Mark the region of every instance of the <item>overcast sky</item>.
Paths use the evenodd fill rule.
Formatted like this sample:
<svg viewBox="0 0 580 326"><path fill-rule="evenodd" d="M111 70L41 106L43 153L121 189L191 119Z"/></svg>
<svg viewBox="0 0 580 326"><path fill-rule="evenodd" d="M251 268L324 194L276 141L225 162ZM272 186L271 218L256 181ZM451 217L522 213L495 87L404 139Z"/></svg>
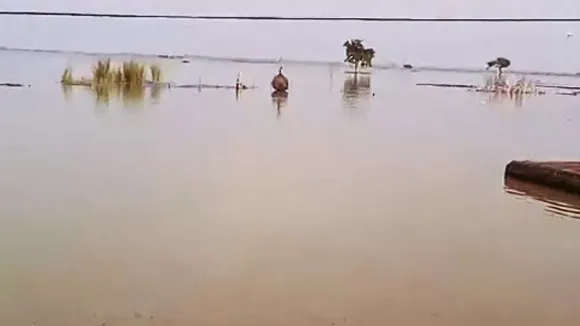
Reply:
<svg viewBox="0 0 580 326"><path fill-rule="evenodd" d="M450 0L360 0L354 2L341 0L320 0L316 1L306 0L281 1L265 0L212 0L208 1L194 0L55 0L0 0L0 10L9 10L75 11L94 12L157 13L206 14L244 14L301 15L338 15L391 16L456 17L460 16L469 17L500 16L523 17L561 17L580 16L580 1L574 0ZM347 6L353 3L358 4L354 8Z"/></svg>
<svg viewBox="0 0 580 326"><path fill-rule="evenodd" d="M422 23L307 23L168 20L44 18L0 16L0 46L103 52L118 52L192 54L239 57L293 58L319 60L341 60L343 54L341 44L347 37L362 37L378 51L377 62L408 62L431 65L477 67L493 56L506 56L512 59L514 68L521 69L559 71L580 71L580 62L577 58L580 48L580 23L511 24L507 23L434 24ZM580 17L580 0L560 0L550 1L528 0L358 0L356 9L348 10L345 0L295 0L291 1L241 0L83 0L0 0L0 10L19 10L174 14L312 15L331 16L484 17ZM134 35L129 41L124 37L117 37L120 31ZM577 34L575 38L565 38L568 30ZM246 40L251 35L253 46L247 46ZM156 34L156 42L152 45L149 38Z"/></svg>

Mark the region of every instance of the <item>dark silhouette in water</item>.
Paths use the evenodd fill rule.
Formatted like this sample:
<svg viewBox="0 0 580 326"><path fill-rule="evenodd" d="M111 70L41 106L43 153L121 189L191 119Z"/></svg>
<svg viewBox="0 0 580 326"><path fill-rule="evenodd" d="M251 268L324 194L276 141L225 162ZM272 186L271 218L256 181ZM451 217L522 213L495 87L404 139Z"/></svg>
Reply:
<svg viewBox="0 0 580 326"><path fill-rule="evenodd" d="M508 59L501 57L499 57L494 60L487 62L487 66L486 70L492 67L494 67L498 68L498 75L501 75L502 73L502 69L505 68L509 67L511 65L511 61Z"/></svg>
<svg viewBox="0 0 580 326"><path fill-rule="evenodd" d="M0 87L30 87L30 85L26 85L18 83L0 83Z"/></svg>
<svg viewBox="0 0 580 326"><path fill-rule="evenodd" d="M237 76L236 81L234 88L236 92L239 92L240 90L244 90L248 89L248 86L242 83L241 78L242 74L240 71Z"/></svg>
<svg viewBox="0 0 580 326"><path fill-rule="evenodd" d="M234 88L235 90L235 96L237 101L239 98L240 91L248 89L248 88L249 87L242 83L241 78L242 74L240 71L237 76Z"/></svg>
<svg viewBox="0 0 580 326"><path fill-rule="evenodd" d="M283 75L282 72L282 66L280 66L278 73L273 79L271 83L272 88L276 91L281 92L285 92L288 90L289 84L288 78Z"/></svg>
<svg viewBox="0 0 580 326"><path fill-rule="evenodd" d="M411 69L414 67L410 64L405 64L402 66L406 69Z"/></svg>

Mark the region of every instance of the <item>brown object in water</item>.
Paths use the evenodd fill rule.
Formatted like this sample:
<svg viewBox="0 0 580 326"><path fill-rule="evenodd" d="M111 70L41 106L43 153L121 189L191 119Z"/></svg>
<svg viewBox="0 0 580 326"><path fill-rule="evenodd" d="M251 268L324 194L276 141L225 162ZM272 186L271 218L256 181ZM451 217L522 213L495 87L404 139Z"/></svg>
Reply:
<svg viewBox="0 0 580 326"><path fill-rule="evenodd" d="M287 78L282 74L282 67L280 67L279 70L278 74L274 77L271 83L272 89L273 87L276 91L281 92L287 91L287 90L289 86L289 82Z"/></svg>
<svg viewBox="0 0 580 326"><path fill-rule="evenodd" d="M580 161L564 161L560 162L556 161L541 162L529 161L517 161L513 160L506 166L505 177L511 177L549 187L566 191L580 194Z"/></svg>

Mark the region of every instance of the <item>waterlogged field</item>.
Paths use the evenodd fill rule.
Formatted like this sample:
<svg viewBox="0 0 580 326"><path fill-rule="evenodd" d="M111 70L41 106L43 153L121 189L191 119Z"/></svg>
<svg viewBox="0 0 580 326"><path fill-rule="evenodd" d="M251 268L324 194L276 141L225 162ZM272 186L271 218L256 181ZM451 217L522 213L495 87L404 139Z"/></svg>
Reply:
<svg viewBox="0 0 580 326"><path fill-rule="evenodd" d="M30 88L0 88L0 271L0 325L78 326L107 325L501 325L577 325L580 321L580 264L576 258L580 245L577 201L572 197L504 180L503 169L511 159L576 159L580 153L578 97L549 95L513 99L458 89L416 87L416 82L483 84L485 76L472 74L376 70L355 84L338 66L283 64L291 85L287 101L271 99L269 83L280 65L227 62L164 60L144 57L141 61L160 65L166 80L183 84L233 84L240 71L244 82L259 87L236 94L232 89L164 89L154 95L149 89L135 99L112 96L104 100L85 87L61 88L60 76L69 64L79 75L88 75L95 57L74 55L0 51L0 81L30 84ZM574 78L536 77L547 83L579 84Z"/></svg>

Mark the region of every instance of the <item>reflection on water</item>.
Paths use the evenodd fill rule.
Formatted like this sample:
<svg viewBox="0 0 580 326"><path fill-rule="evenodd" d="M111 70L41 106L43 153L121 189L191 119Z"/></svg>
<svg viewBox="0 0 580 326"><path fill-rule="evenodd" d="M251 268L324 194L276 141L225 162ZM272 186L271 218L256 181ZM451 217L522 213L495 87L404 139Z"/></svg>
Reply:
<svg viewBox="0 0 580 326"><path fill-rule="evenodd" d="M334 81L334 67L329 65L329 93L332 92Z"/></svg>
<svg viewBox="0 0 580 326"><path fill-rule="evenodd" d="M523 101L524 95L520 93L520 94L512 94L496 92L491 93L485 93L486 103L497 104L512 103L514 107L519 108L523 107Z"/></svg>
<svg viewBox="0 0 580 326"><path fill-rule="evenodd" d="M580 217L580 196L575 195L546 187L537 185L512 178L506 178L504 182L504 188L505 192L518 198L523 199L532 199L542 203L545 205L544 210L549 213L554 215L579 219Z"/></svg>
<svg viewBox="0 0 580 326"><path fill-rule="evenodd" d="M272 102L275 106L276 110L276 117L279 119L281 116L281 109L287 104L288 94L286 91L275 91L271 94L272 98Z"/></svg>
<svg viewBox="0 0 580 326"><path fill-rule="evenodd" d="M350 74L346 78L343 84L342 97L343 95L343 103L344 107L349 108L355 108L360 107L360 103L359 103L361 99L368 99L372 92L371 89L371 79L370 75L362 74Z"/></svg>
<svg viewBox="0 0 580 326"><path fill-rule="evenodd" d="M64 84L62 84L61 87L65 101L70 101L72 92L72 86Z"/></svg>
<svg viewBox="0 0 580 326"><path fill-rule="evenodd" d="M493 74L484 74L484 86L476 91L483 91L487 96L487 103L494 103L513 102L514 106L518 108L523 107L523 100L524 96L542 95L545 93L537 88L537 80L532 80L523 76L516 78L510 75L504 74L500 76Z"/></svg>
<svg viewBox="0 0 580 326"><path fill-rule="evenodd" d="M161 97L162 89L165 89L166 88L159 85L152 85L150 89L150 94L151 98L155 101L153 102L157 103Z"/></svg>
<svg viewBox="0 0 580 326"><path fill-rule="evenodd" d="M159 85L152 85L148 87L108 87L91 87L79 86L63 85L61 87L65 100L68 101L71 99L73 91L73 87L80 87L85 90L89 90L94 97L97 105L109 106L111 99L115 100L119 100L126 106L136 107L143 106L148 93L153 103L158 103L160 99L162 92L166 87Z"/></svg>

